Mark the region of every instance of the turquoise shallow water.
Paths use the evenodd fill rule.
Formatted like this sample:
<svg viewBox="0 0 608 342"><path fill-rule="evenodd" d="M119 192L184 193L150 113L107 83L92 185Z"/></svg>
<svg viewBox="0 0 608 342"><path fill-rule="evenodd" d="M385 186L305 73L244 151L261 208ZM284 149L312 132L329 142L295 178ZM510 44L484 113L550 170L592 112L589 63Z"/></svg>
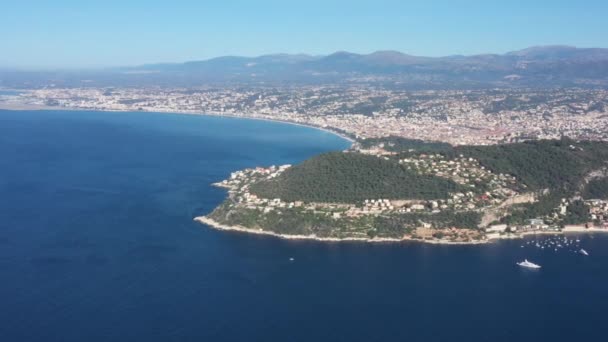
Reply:
<svg viewBox="0 0 608 342"><path fill-rule="evenodd" d="M258 165L294 163L321 152L346 148L349 143L331 134L308 128L269 122L183 115L44 111L0 111L0 341L415 341L542 341L603 340L602 323L608 308L605 291L608 274L608 236L583 236L582 245L592 254L588 258L569 252L520 248L520 240L480 246L430 246L413 243L389 244L340 243L334 244L279 239L215 231L191 221L194 216L207 213L225 198L225 191L209 186L235 170ZM544 265L541 271L528 271L513 264L525 257Z"/></svg>

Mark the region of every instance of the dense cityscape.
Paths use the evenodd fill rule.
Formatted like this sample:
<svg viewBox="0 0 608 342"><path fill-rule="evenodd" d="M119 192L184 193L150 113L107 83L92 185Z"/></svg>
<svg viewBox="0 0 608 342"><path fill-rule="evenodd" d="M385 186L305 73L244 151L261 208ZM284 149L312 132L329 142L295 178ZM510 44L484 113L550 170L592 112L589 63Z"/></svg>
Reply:
<svg viewBox="0 0 608 342"><path fill-rule="evenodd" d="M576 139L597 140L608 140L608 115L605 108L608 103L608 91L583 89L508 89L401 91L369 86L296 86L279 88L203 88L199 89L129 88L50 88L20 91L16 94L0 96L0 106L7 108L45 108L126 111L145 111L191 113L265 119L303 124L328 129L358 139L394 136L416 139L447 142L454 145L482 145L538 139L558 139L564 136Z"/></svg>

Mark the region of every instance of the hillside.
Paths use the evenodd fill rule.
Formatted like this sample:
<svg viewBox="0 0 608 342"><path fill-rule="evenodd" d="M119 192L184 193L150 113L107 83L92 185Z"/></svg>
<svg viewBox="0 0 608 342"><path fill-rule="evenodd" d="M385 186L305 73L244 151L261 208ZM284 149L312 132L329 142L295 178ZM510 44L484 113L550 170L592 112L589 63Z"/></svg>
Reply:
<svg viewBox="0 0 608 342"><path fill-rule="evenodd" d="M440 154L450 159L460 156L477 159L481 165L496 173L500 173L512 175L528 190L536 191L546 189L550 189L570 192L579 189L581 183L586 175L595 170L608 166L608 143L597 141L577 141L566 138L559 140L540 140L517 143L482 146L460 146L454 147L446 143L415 140L392 136L384 138L368 139L358 142L363 149L381 147L385 150L398 154L393 158L405 158L425 154Z"/></svg>
<svg viewBox="0 0 608 342"><path fill-rule="evenodd" d="M361 147L392 149L395 154L381 156L352 152L336 152L320 155L295 166L248 169L231 174L230 179L220 182L221 186L229 189L229 198L207 216L216 225L224 225L258 233L269 232L283 236L293 235L337 239L353 238L362 239L386 238L455 243L479 242L497 234L486 234L485 229L500 222L525 231L538 230L555 232L567 225L587 225L592 219L596 227L608 226L608 203L596 200L588 202L584 199L606 199L608 195L608 143L565 139L526 142L513 144L486 146L453 146L390 137L359 143Z"/></svg>
<svg viewBox="0 0 608 342"><path fill-rule="evenodd" d="M355 202L371 199L383 198L390 199L437 199L446 198L449 192L462 191L461 187L448 179L419 174L406 169L397 163L395 159L422 153L440 153L451 159L460 155L478 160L481 165L497 174L509 174L517 179L522 191L539 191L548 189L557 194L570 195L581 189L585 176L591 172L606 166L608 161L608 143L587 141L577 142L569 139L534 141L512 144L485 146L466 146L454 147L444 144L427 143L413 140L388 138L386 141L375 140L373 144L383 144L391 151L406 150L395 157L388 159L355 153L328 153L310 159L288 170L275 179L252 185L251 192L263 198L279 198L288 201L327 202ZM366 143L365 147L373 146Z"/></svg>
<svg viewBox="0 0 608 342"><path fill-rule="evenodd" d="M588 199L599 199L608 200L608 178L603 178L601 179L595 179L590 181L585 187L582 193L583 198Z"/></svg>
<svg viewBox="0 0 608 342"><path fill-rule="evenodd" d="M546 189L561 190L567 193L574 191L579 187L585 175L594 170L605 166L608 159L608 143L586 141L578 142L568 139L560 140L545 140L503 145L485 146L465 146L456 148L453 152L477 159L483 165L493 171L513 175L530 190L539 190Z"/></svg>
<svg viewBox="0 0 608 342"><path fill-rule="evenodd" d="M286 201L326 202L344 202L351 203L360 202L366 199L430 199L447 198L449 192L456 191L460 188L456 183L442 178L420 175L405 169L394 161L356 153L348 153L334 152L317 156L287 170L275 179L256 183L251 186L251 192L261 197L268 198L280 198Z"/></svg>

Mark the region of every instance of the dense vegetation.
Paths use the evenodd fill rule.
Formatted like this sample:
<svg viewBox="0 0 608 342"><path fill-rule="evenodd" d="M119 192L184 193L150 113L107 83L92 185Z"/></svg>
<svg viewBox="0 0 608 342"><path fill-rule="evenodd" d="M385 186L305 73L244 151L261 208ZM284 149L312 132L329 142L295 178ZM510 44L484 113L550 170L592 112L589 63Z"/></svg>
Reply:
<svg viewBox="0 0 608 342"><path fill-rule="evenodd" d="M542 195L537 202L524 204L516 205L510 215L504 217L501 221L504 223L515 224L519 224L523 223L527 220L544 216L553 212L561 202L561 199L567 197L566 193L562 191L555 191Z"/></svg>
<svg viewBox="0 0 608 342"><path fill-rule="evenodd" d="M500 219L503 223L520 224L530 219L542 217L548 218L548 223L559 225L584 223L590 221L589 208L582 199L570 200L567 213L558 217L552 215L565 197L572 199L575 195L582 194L583 198L608 198L608 178L604 178L608 159L608 143L587 141L577 142L569 139L536 141L513 144L489 146L464 146L456 147L398 138L368 140L371 147L383 142L400 154L391 158L352 153L333 152L317 156L287 170L274 179L251 184L250 192L265 198L279 198L288 201L357 203L367 199L435 199L448 197L450 192L465 191L461 186L449 180L437 177L420 175L403 167L397 160L402 154L441 153L449 159L457 157L476 158L482 165L496 173L503 173L515 176L522 185L522 191L534 191L540 197L537 202L514 205L507 216ZM436 213L392 213L388 215L367 215L334 219L329 212L313 212L298 208L283 208L264 213L258 209L234 208L228 200L210 215L222 223L286 234L315 235L319 237L381 237L400 238L407 234L416 234L415 228L428 222L436 229L453 227L477 229L483 213L476 211L453 211L447 210ZM433 236L440 237L452 233L447 230L435 231Z"/></svg>
<svg viewBox="0 0 608 342"><path fill-rule="evenodd" d="M428 142L397 137L369 139L359 142L363 148L382 145L385 149L399 153L398 157L402 157L425 153L439 153L451 158L461 155L477 159L484 166L497 173L506 173L514 176L531 191L547 189L565 190L568 194L579 187L583 179L589 172L606 166L608 161L608 143L593 141L576 141L566 138L558 140L543 140L509 144L484 146L465 146L453 147L449 144L436 142Z"/></svg>
<svg viewBox="0 0 608 342"><path fill-rule="evenodd" d="M292 209L291 210L285 209L280 214L275 211L264 214L259 210L240 208L236 210L230 210L225 204L215 209L210 216L214 219L225 224L234 225L238 225L253 229L261 229L274 232L279 234L296 235L309 235L314 234L320 237L326 237L333 236L346 228L347 222L334 220L327 216L323 215L317 215L313 213L302 210ZM350 230L355 230L356 226L352 226Z"/></svg>
<svg viewBox="0 0 608 342"><path fill-rule="evenodd" d="M582 196L586 199L608 199L608 178L602 178L600 179L595 179L590 181L586 186L583 191Z"/></svg>
<svg viewBox="0 0 608 342"><path fill-rule="evenodd" d="M553 212L563 198L569 198L577 194L581 189L584 198L608 198L608 179L604 178L595 179L585 186L585 177L594 171L608 167L608 142L576 141L566 138L558 140L544 140L502 145L482 146L464 146L454 147L420 141L390 137L389 138L373 139L364 143L372 146L382 144L391 151L400 152L396 158L408 157L422 153L440 153L449 158L460 156L475 158L484 166L496 173L503 173L515 176L521 185L523 191L538 191L549 190L535 203L518 205L510 215L502 219L504 223L521 223L528 219L545 216ZM568 215L563 219L563 224L583 222L587 219L586 207L582 205L570 207Z"/></svg>
<svg viewBox="0 0 608 342"><path fill-rule="evenodd" d="M513 175L531 191L549 190L537 202L518 206L511 214L502 220L508 223L522 223L529 219L546 216L552 213L559 204L562 198L569 198L576 194L584 184L585 177L593 171L606 167L608 159L608 144L604 142L593 142L589 141L577 142L569 139L551 140L532 141L523 143L492 146L467 146L456 148L455 152L459 153L478 159L481 164L494 171ZM567 215L561 219L560 225L567 224L582 223L588 220L588 209L582 202L578 201L569 206ZM608 183L603 184L599 181L585 187L584 196L597 195L603 193L608 195Z"/></svg>
<svg viewBox="0 0 608 342"><path fill-rule="evenodd" d="M604 166L608 158L608 144L604 142L575 142L569 139L551 140L532 141L523 143L488 146L465 146L456 148L454 153L459 153L479 160L482 165L496 172L511 174L531 190L551 189L562 190L570 193L578 187L585 176L593 170Z"/></svg>
<svg viewBox="0 0 608 342"><path fill-rule="evenodd" d="M476 229L480 221L481 214L477 212L458 212L445 211L433 214L423 213L411 213L398 215L384 216L380 216L376 218L376 227L378 235L391 237L399 235L403 235L405 225L410 227L420 225L420 222L432 223L434 228L447 228L454 227Z"/></svg>
<svg viewBox="0 0 608 342"><path fill-rule="evenodd" d="M251 192L265 198L280 198L287 201L326 202L340 202L351 203L360 202L366 199L430 199L447 198L449 192L460 191L460 186L449 180L437 177L421 175L406 169L394 161L367 155L352 153L333 152L314 157L302 163L287 170L275 179L254 184L250 188Z"/></svg>
<svg viewBox="0 0 608 342"><path fill-rule="evenodd" d="M585 223L590 221L589 209L588 205L584 203L585 202L581 200L577 200L573 202L568 206L568 213L566 217L562 220L561 224L563 225L572 224L576 224Z"/></svg>
<svg viewBox="0 0 608 342"><path fill-rule="evenodd" d="M279 212L275 211L264 214L259 210L242 208L236 209L230 209L228 201L214 210L210 216L214 219L225 224L242 226L252 229L260 229L286 235L315 235L319 237L332 237L337 238L354 237L367 238L371 237L390 238L401 238L423 222L432 223L437 228L444 228L455 227L476 229L481 214L475 212L458 213L446 212L433 214L422 213L397 214L389 216L375 216L371 215L351 218L345 217L337 220L325 215L298 209L283 209Z"/></svg>

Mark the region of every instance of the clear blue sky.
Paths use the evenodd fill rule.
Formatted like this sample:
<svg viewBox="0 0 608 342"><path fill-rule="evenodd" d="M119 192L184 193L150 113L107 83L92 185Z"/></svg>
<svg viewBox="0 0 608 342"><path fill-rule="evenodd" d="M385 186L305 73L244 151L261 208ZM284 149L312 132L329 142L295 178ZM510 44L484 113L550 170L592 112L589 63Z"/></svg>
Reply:
<svg viewBox="0 0 608 342"><path fill-rule="evenodd" d="M373 1L291 0L274 1L268 0L235 1L229 0L170 1L108 0L104 1L8 0L0 3L0 67L43 68L67 67L74 68L198 60L224 55L238 55L251 56L278 52L320 54L326 54L339 50L365 53L377 50L397 50L411 54L432 56L458 54L499 53L535 45L564 44L582 47L608 47L608 0L535 0L467 1L427 0L407 1L377 0Z"/></svg>

